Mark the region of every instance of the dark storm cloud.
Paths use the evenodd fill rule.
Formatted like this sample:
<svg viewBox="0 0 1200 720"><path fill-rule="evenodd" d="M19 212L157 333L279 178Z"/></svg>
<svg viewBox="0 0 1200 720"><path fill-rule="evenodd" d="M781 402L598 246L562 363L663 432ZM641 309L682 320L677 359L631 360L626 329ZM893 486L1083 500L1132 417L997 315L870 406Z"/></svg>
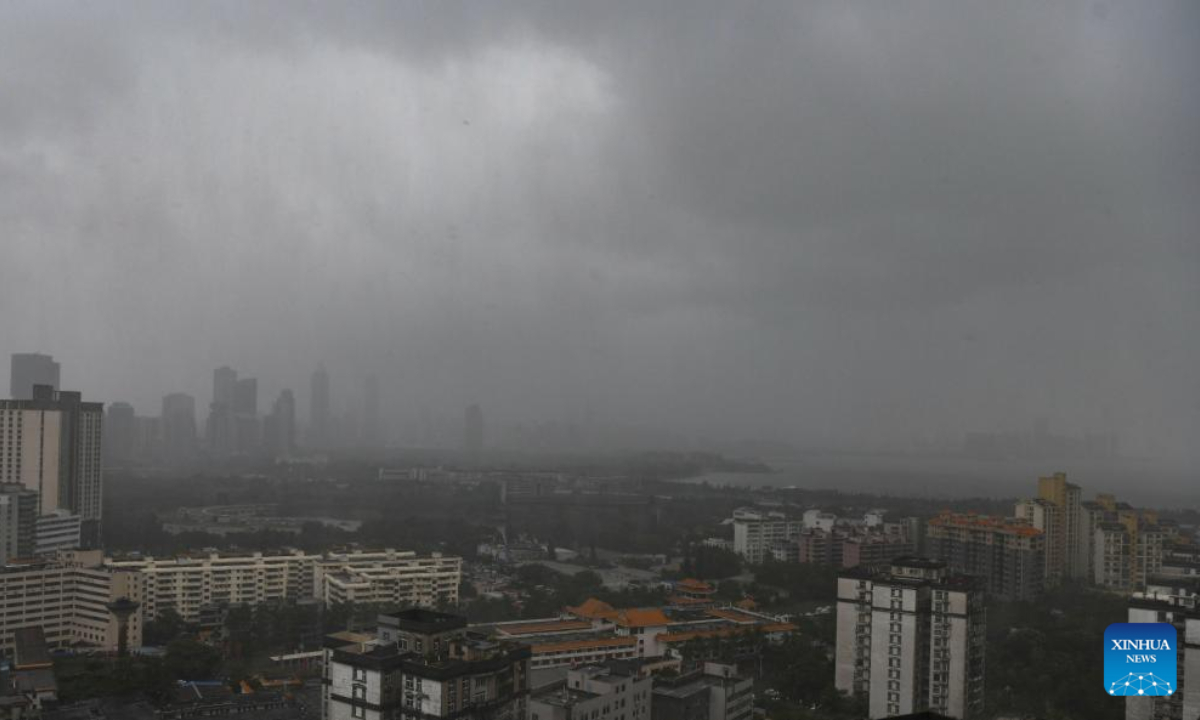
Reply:
<svg viewBox="0 0 1200 720"><path fill-rule="evenodd" d="M1196 430L1200 244L1194 240L1200 196L1200 94L1192 78L1200 56L1200 9L1194 3L759 3L502 4L438 3L326 4L9 4L0 11L0 215L4 228L0 329L9 351L42 349L59 355L68 381L109 399L131 398L146 412L161 392L186 387L205 398L208 369L226 363L263 377L266 388L304 387L307 372L323 359L348 394L354 378L376 371L388 390L393 415L480 401L498 419L593 417L699 433L904 446L916 437L957 437L964 428L1025 428L1039 415L1065 431L1116 430L1134 450L1186 458Z"/></svg>

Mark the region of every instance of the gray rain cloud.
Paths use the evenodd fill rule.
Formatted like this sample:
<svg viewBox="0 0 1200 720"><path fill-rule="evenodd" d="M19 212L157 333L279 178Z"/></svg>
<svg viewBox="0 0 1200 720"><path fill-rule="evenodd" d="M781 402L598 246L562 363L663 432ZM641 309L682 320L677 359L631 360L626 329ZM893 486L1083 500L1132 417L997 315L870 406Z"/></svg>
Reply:
<svg viewBox="0 0 1200 720"><path fill-rule="evenodd" d="M63 362L64 384L153 414L162 394L180 389L208 399L212 367L228 364L259 378L266 396L291 386L306 406L308 373L324 361L344 398L376 373L397 426L426 406L454 413L477 401L495 423L569 419L658 428L677 437L769 438L805 445L907 448L915 442L960 440L964 430L1025 430L1041 417L1063 433L1116 432L1127 451L1194 466L1200 419L1200 84L1200 5L1193 3L906 2L434 3L6 3L0 7L0 352L49 351Z"/></svg>

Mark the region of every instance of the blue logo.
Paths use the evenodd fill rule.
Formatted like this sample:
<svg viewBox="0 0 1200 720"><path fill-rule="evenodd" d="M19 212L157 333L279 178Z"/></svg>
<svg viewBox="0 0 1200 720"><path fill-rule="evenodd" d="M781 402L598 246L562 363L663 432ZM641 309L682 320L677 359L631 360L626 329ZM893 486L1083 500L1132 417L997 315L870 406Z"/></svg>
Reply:
<svg viewBox="0 0 1200 720"><path fill-rule="evenodd" d="M1166 623L1114 623L1107 627L1104 637L1104 680L1106 693L1113 696L1170 696L1177 686L1177 664L1176 655L1177 631L1173 625Z"/></svg>

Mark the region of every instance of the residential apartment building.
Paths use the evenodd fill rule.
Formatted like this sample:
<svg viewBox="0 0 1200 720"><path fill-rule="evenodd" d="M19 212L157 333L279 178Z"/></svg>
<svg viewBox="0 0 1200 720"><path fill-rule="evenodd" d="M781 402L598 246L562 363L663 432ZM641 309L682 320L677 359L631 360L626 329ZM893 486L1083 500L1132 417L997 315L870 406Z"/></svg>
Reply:
<svg viewBox="0 0 1200 720"><path fill-rule="evenodd" d="M0 651L11 651L16 629L41 626L51 648L84 645L107 650L117 650L119 636L117 620L108 609L109 604L121 598L140 602L140 587L135 573L103 567L100 550L63 552L53 559L41 559L9 565L0 570L0 605L5 609L0 615ZM143 616L139 607L130 617L128 627L130 646L140 646Z"/></svg>
<svg viewBox="0 0 1200 720"><path fill-rule="evenodd" d="M1045 563L1045 536L1043 531L1014 520L971 514L956 514L947 512L929 520L926 536L928 555L945 562L951 571L979 578L988 595L1005 600L1028 600L1040 595L1043 590Z"/></svg>
<svg viewBox="0 0 1200 720"><path fill-rule="evenodd" d="M81 517L85 544L91 547L99 545L102 505L102 439L103 407L101 403L83 402L80 392L57 391L49 385L34 385L31 399L0 400L0 482L21 484L39 495L38 514L48 514L56 510L65 510Z"/></svg>
<svg viewBox="0 0 1200 720"><path fill-rule="evenodd" d="M461 571L461 558L434 553L430 555L388 549L376 551L359 550L311 555L295 549L274 554L259 552L240 554L207 553L166 558L143 557L106 559L108 567L139 573L146 616L152 619L169 606L187 621L197 621L205 608L228 604L257 604L284 599L318 598L328 603L347 602L390 602L429 605L457 602Z"/></svg>
<svg viewBox="0 0 1200 720"><path fill-rule="evenodd" d="M323 671L322 720L386 720L406 718L457 718L461 720L526 720L529 687L529 648L516 643L495 640L467 631L465 618L416 608L381 616L376 637L370 640L341 633L328 637Z"/></svg>
<svg viewBox="0 0 1200 720"><path fill-rule="evenodd" d="M1102 521L1097 526L1093 543L1095 584L1112 591L1129 592L1141 590L1149 579L1162 573L1164 558L1173 534L1135 511L1120 509L1115 513L1117 519Z"/></svg>
<svg viewBox="0 0 1200 720"><path fill-rule="evenodd" d="M1087 579L1092 538L1085 527L1081 487L1068 482L1066 474L1060 472L1050 476L1039 478L1037 497L1016 503L1015 516L1045 533L1045 585L1055 585L1066 579Z"/></svg>
<svg viewBox="0 0 1200 720"><path fill-rule="evenodd" d="M359 604L390 604L432 607L456 604L461 580L461 558L435 554L418 558L415 553L393 553L386 558L377 560L347 556L327 558L318 564L316 577L318 596L327 606L342 603Z"/></svg>
<svg viewBox="0 0 1200 720"><path fill-rule="evenodd" d="M529 720L575 720L581 718L592 720L650 720L652 703L651 694L654 682L652 678L642 676L632 664L614 661L602 664L585 665L569 670L566 679L540 689L531 696L529 703Z"/></svg>
<svg viewBox="0 0 1200 720"><path fill-rule="evenodd" d="M1200 583L1194 578L1152 578L1143 591L1135 592L1129 602L1127 621L1131 623L1171 623L1177 630L1178 644L1176 648L1177 664L1177 685L1174 693L1164 697L1126 697L1126 720L1185 720L1200 717L1200 593Z"/></svg>
<svg viewBox="0 0 1200 720"><path fill-rule="evenodd" d="M739 508L733 512L734 539L733 550L751 563L761 563L772 557L771 553L772 547L777 541L787 541L794 540L805 526L802 519L790 518L779 512Z"/></svg>
<svg viewBox="0 0 1200 720"><path fill-rule="evenodd" d="M871 719L929 710L954 718L979 718L983 706L986 609L982 589L974 578L951 574L944 562L912 557L895 559L886 572L849 571L838 578L835 684L840 691L867 696Z"/></svg>

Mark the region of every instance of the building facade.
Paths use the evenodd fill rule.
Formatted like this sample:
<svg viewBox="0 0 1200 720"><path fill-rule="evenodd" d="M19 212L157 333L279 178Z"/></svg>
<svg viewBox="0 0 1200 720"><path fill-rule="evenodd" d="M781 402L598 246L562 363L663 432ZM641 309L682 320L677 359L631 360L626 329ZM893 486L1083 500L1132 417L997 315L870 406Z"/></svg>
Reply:
<svg viewBox="0 0 1200 720"><path fill-rule="evenodd" d="M17 629L38 626L43 627L49 646L59 648L83 644L105 650L117 650L119 633L117 620L108 609L109 604L121 598L140 601L140 586L134 573L103 567L100 550L64 552L53 558L8 565L0 571L0 602L6 610L0 616L0 651L12 650L14 633ZM129 617L128 634L130 646L140 646L143 616L140 607Z"/></svg>
<svg viewBox="0 0 1200 720"><path fill-rule="evenodd" d="M772 548L776 542L795 541L804 527L803 520L791 518L777 512L761 512L756 510L738 509L733 514L734 537L733 546L734 552L742 556L749 563L760 563L772 557Z"/></svg>
<svg viewBox="0 0 1200 720"><path fill-rule="evenodd" d="M1043 592L1045 561L1045 535L1042 531L1016 521L982 515L945 513L929 520L926 536L928 556L944 561L952 572L979 577L988 595L1005 600L1028 600L1036 597Z"/></svg>
<svg viewBox="0 0 1200 720"><path fill-rule="evenodd" d="M91 548L99 545L102 509L102 439L103 407L101 403L83 402L79 392L58 391L47 385L36 385L32 390L33 398L26 400L0 400L0 482L19 483L39 494L39 514L48 514L56 510L65 510L80 516L83 526L84 542Z"/></svg>
<svg viewBox="0 0 1200 720"><path fill-rule="evenodd" d="M566 679L540 689L531 697L529 704L529 720L575 720L581 718L592 720L651 720L653 678L641 676L631 664L615 661L607 663L578 666L568 671Z"/></svg>
<svg viewBox="0 0 1200 720"><path fill-rule="evenodd" d="M1177 686L1174 693L1165 697L1126 697L1126 720L1185 720L1200 717L1200 611L1200 583L1194 578L1156 579L1149 581L1144 591L1135 592L1129 602L1128 623L1170 623L1176 628L1179 643L1176 649L1177 661Z"/></svg>
<svg viewBox="0 0 1200 720"><path fill-rule="evenodd" d="M929 710L954 718L979 718L983 705L986 613L982 590L974 579L951 574L944 562L917 558L898 558L886 572L849 571L838 578L835 684L840 691L867 697L871 719Z"/></svg>
<svg viewBox="0 0 1200 720"><path fill-rule="evenodd" d="M111 558L104 561L109 567L137 573L147 618L153 619L168 606L189 622L199 621L204 609L227 604L260 604L277 600L319 598L329 603L346 602L405 602L428 606L457 603L461 571L461 558L438 554L420 555L414 552L393 550L336 552L312 554L292 550L275 554L258 552L241 554L208 553L167 558ZM344 577L361 583L350 593L338 594Z"/></svg>
<svg viewBox="0 0 1200 720"><path fill-rule="evenodd" d="M38 494L19 483L0 483L0 565L7 565L10 561L33 556L35 548L35 525L37 517Z"/></svg>
<svg viewBox="0 0 1200 720"><path fill-rule="evenodd" d="M327 639L323 671L322 720L413 720L431 718L459 718L463 720L526 720L529 686L529 648L516 643L498 641L467 631L465 618L429 610L413 609L380 616L377 637L365 640L338 634Z"/></svg>

